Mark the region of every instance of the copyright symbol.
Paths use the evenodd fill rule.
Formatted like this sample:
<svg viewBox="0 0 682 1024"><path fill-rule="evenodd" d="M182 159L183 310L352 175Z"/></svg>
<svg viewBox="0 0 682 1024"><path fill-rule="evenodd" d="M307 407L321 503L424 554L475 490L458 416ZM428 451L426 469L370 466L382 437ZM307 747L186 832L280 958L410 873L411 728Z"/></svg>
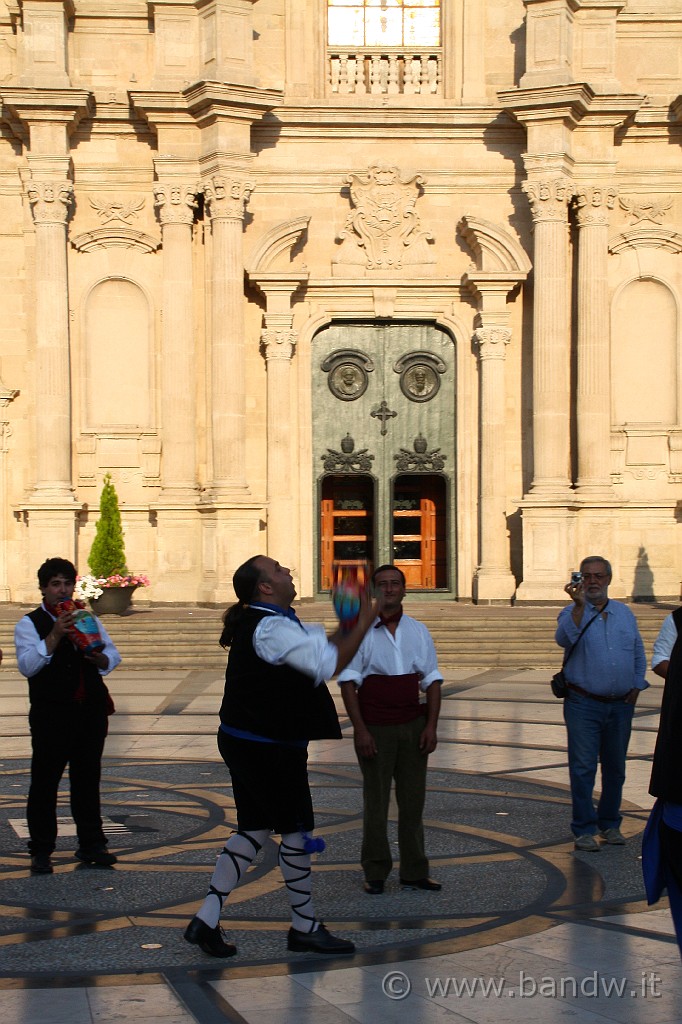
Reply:
<svg viewBox="0 0 682 1024"><path fill-rule="evenodd" d="M410 994L411 988L411 983L408 977L403 973L399 971L394 971L385 975L382 980L382 992L389 998L395 1000L401 1000L405 998Z"/></svg>

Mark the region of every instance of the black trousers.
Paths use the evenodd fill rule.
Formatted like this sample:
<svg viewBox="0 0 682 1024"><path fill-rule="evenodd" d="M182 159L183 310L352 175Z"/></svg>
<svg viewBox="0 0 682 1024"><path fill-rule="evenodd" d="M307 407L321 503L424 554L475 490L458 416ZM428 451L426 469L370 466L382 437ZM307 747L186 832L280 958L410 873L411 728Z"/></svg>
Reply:
<svg viewBox="0 0 682 1024"><path fill-rule="evenodd" d="M106 710L75 703L65 707L32 708L29 715L32 743L31 781L28 795L27 820L30 838L28 844L31 854L51 854L55 847L57 834L57 795L59 784L68 763L69 769L71 812L76 825L80 848L106 845L100 813L100 793L101 761L108 725Z"/></svg>

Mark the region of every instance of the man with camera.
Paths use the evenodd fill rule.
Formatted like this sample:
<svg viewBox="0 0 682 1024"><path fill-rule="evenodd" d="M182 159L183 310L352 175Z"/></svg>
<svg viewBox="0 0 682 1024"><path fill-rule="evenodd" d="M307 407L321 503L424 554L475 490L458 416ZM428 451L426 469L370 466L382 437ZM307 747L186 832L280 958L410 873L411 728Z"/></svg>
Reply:
<svg viewBox="0 0 682 1024"><path fill-rule="evenodd" d="M625 605L607 597L612 575L610 563L602 556L590 556L581 561L579 578L574 576L564 589L573 602L560 612L555 638L557 643L572 655L565 668L568 689L563 706L568 739L568 759L572 801L572 828L576 851L599 852L601 848L597 836L607 845L624 845L625 839L620 830L621 820L620 807L625 776L625 764L635 704L640 691L648 686L645 678L646 658L636 619ZM593 797L597 766L601 763L601 794L596 808Z"/></svg>

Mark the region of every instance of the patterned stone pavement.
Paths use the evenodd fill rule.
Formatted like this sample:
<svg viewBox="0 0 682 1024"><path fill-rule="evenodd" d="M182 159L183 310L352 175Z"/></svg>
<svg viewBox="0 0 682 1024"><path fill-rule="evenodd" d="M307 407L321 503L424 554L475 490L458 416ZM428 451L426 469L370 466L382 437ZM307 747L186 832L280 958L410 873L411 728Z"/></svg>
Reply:
<svg viewBox="0 0 682 1024"><path fill-rule="evenodd" d="M640 839L650 802L646 792L662 687L654 685L639 702L629 761L624 826L627 846L576 855L570 838L565 743L560 704L549 695L547 671L467 669L447 675L438 751L432 756L425 824L433 875L444 883L438 895L400 891L395 872L383 898L364 895L358 863L362 787L350 739L311 745L310 760L318 827L328 846L315 862L315 906L331 929L353 939L359 952L351 960L287 953L288 905L276 863L276 845L271 841L229 903L224 925L240 951L226 966L184 943L181 932L203 895L217 853L234 820L227 774L215 751L216 712L223 683L218 672L143 673L120 670L110 678L118 712L112 719L104 767L103 806L111 846L120 857L114 870L86 868L76 863L66 788L60 812L64 819L52 876L29 876L23 816L29 773L25 683L17 673L3 671L0 705L0 971L4 1024L86 1024L143 1019L161 1024L309 1021L324 1024L409 1020L429 1022L604 1021L662 1023L682 1020L681 965L666 906L647 909L641 880Z"/></svg>

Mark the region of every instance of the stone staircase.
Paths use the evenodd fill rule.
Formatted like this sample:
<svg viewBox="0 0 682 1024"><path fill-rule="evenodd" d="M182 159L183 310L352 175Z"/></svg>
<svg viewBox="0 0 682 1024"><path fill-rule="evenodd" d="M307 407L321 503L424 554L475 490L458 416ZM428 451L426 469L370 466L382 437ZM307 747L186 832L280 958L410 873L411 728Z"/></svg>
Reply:
<svg viewBox="0 0 682 1024"><path fill-rule="evenodd" d="M432 632L443 671L464 667L559 668L562 654L553 640L559 606L485 606L415 599L406 601L406 611L425 622ZM103 617L103 622L122 655L124 668L132 670L223 670L227 654L218 645L223 609L192 606L177 607L136 603L128 615ZM8 668L16 667L12 631L17 620L32 607L3 603L0 607L0 646L4 653L3 665ZM632 604L632 610L637 616L649 661L653 642L663 618L674 605ZM296 604L303 621L324 623L329 632L335 628L335 618L329 601L303 601Z"/></svg>

